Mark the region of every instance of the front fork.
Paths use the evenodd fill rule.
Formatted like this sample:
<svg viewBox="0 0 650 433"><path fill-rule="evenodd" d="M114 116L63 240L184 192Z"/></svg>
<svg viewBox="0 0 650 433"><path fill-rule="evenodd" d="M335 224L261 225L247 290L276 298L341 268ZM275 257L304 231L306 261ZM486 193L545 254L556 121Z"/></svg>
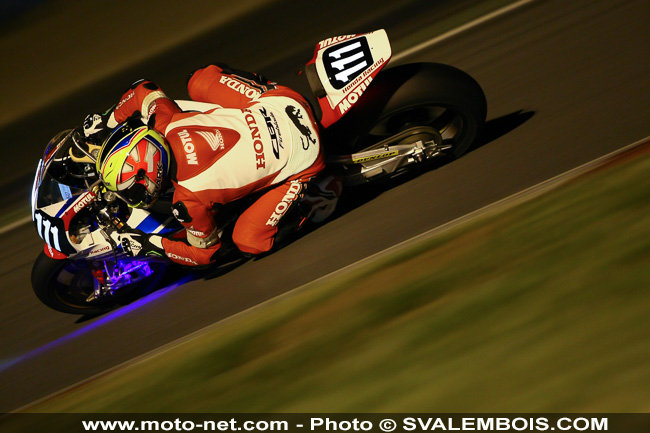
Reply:
<svg viewBox="0 0 650 433"><path fill-rule="evenodd" d="M90 262L91 271L95 281L93 293L87 298L86 302L91 302L98 299L113 295L115 291L125 286L136 283L152 275L154 272L150 265L149 261L124 258L115 262L108 260L98 260Z"/></svg>
<svg viewBox="0 0 650 433"><path fill-rule="evenodd" d="M86 301L89 302L105 297L113 295L115 291L130 284L133 284L152 275L153 271L149 264L153 259L139 260L118 253L117 242L102 228L101 233L112 248L112 257L101 260L93 260L90 264L92 274L94 278L94 289ZM111 225L110 230L115 231L124 226L124 223L116 219L110 221Z"/></svg>

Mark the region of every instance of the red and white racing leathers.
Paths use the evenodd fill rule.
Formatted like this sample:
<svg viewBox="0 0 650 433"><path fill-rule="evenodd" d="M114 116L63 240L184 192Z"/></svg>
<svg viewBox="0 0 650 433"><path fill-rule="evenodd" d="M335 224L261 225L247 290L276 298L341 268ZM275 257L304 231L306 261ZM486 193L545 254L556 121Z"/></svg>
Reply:
<svg viewBox="0 0 650 433"><path fill-rule="evenodd" d="M220 247L219 230L215 221L216 214L215 205L228 203L261 190L268 190L237 219L232 240L243 253L259 254L270 250L278 230L278 224L289 208L298 198L307 182L324 168L317 126L308 104L298 93L286 87L267 85L224 72L222 68L212 65L194 72L188 84L189 96L195 101L218 104L205 112L184 112L151 81L142 82L124 94L114 111L114 120L121 123L138 111L146 122L165 136L171 148L177 167L174 184L173 212L187 230L187 240L162 239L162 245L168 257L175 262L186 265L207 264Z"/></svg>

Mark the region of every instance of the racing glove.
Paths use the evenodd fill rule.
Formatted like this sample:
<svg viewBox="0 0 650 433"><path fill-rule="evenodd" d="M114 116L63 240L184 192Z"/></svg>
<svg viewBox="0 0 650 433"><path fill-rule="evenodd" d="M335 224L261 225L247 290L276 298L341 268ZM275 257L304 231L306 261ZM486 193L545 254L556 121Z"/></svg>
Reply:
<svg viewBox="0 0 650 433"><path fill-rule="evenodd" d="M162 237L157 235L150 235L136 229L129 229L119 233L118 237L124 251L128 256L135 257L167 257L162 246Z"/></svg>
<svg viewBox="0 0 650 433"><path fill-rule="evenodd" d="M85 138L95 145L101 145L103 141L108 135L108 131L106 125L106 119L100 114L88 114L84 120L83 125L83 131Z"/></svg>

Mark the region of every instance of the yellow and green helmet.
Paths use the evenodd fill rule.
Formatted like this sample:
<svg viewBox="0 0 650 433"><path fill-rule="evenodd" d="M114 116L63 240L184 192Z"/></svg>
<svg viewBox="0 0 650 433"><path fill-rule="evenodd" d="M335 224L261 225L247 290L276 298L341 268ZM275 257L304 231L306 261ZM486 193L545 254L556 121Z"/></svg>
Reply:
<svg viewBox="0 0 650 433"><path fill-rule="evenodd" d="M163 184L167 178L170 167L170 149L163 136L156 131L140 124L125 122L117 127L104 142L98 156L96 163L97 171L106 188L114 192L130 206L138 208L145 208L150 206L156 201L163 191Z"/></svg>

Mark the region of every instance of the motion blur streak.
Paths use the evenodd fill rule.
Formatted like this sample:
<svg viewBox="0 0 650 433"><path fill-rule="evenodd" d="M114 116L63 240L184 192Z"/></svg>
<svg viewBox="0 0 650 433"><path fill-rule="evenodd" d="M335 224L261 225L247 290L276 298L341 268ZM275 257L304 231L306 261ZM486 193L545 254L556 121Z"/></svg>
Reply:
<svg viewBox="0 0 650 433"><path fill-rule="evenodd" d="M192 278L188 276L171 285L150 294L116 310L109 313L92 323L46 344L17 357L8 360L0 361L0 372L5 370L21 362L42 354L52 349L88 333L132 312L160 298L180 286L190 281Z"/></svg>
<svg viewBox="0 0 650 433"><path fill-rule="evenodd" d="M536 0L521 0L501 8L478 18L444 33L434 38L421 43L397 54L392 57L391 61L396 62L413 55L421 51L429 48L447 39L464 32L472 28L485 23L535 1Z"/></svg>
<svg viewBox="0 0 650 433"><path fill-rule="evenodd" d="M455 65L471 73L484 88L490 105L486 138L465 157L383 192L352 199L344 214L282 250L214 279L193 281L170 292L132 314L125 315L90 332L0 370L0 412L10 411L190 334L209 325L452 220L648 136L650 65L647 42L650 38L650 1L582 0L573 1L547 0L534 2L420 52L405 60L439 62ZM20 143L2 162L15 177L28 170L27 180L15 183L15 190L31 184L35 157L52 134L88 115L84 108L111 106L117 93L141 74L152 74L175 95L184 95L188 66L212 62L216 57L242 69L257 70L281 83L299 84L292 65L302 64L301 45L313 53L312 43L335 34L382 28L406 42L417 31L429 27L454 7L464 8L473 1L417 1L406 7L403 1L387 2L353 1L297 2L276 0L271 8L249 15L245 22L236 23L152 62L84 93L70 103L21 123L1 136L1 143ZM45 310L28 288L32 261L44 248L33 227L26 224L2 235L0 252L1 358L9 360L82 327L69 317ZM31 133L39 150L26 149L26 133ZM401 4L396 13L387 13L386 8ZM319 18L296 21L295 16ZM350 13L341 14L342 3Z"/></svg>

